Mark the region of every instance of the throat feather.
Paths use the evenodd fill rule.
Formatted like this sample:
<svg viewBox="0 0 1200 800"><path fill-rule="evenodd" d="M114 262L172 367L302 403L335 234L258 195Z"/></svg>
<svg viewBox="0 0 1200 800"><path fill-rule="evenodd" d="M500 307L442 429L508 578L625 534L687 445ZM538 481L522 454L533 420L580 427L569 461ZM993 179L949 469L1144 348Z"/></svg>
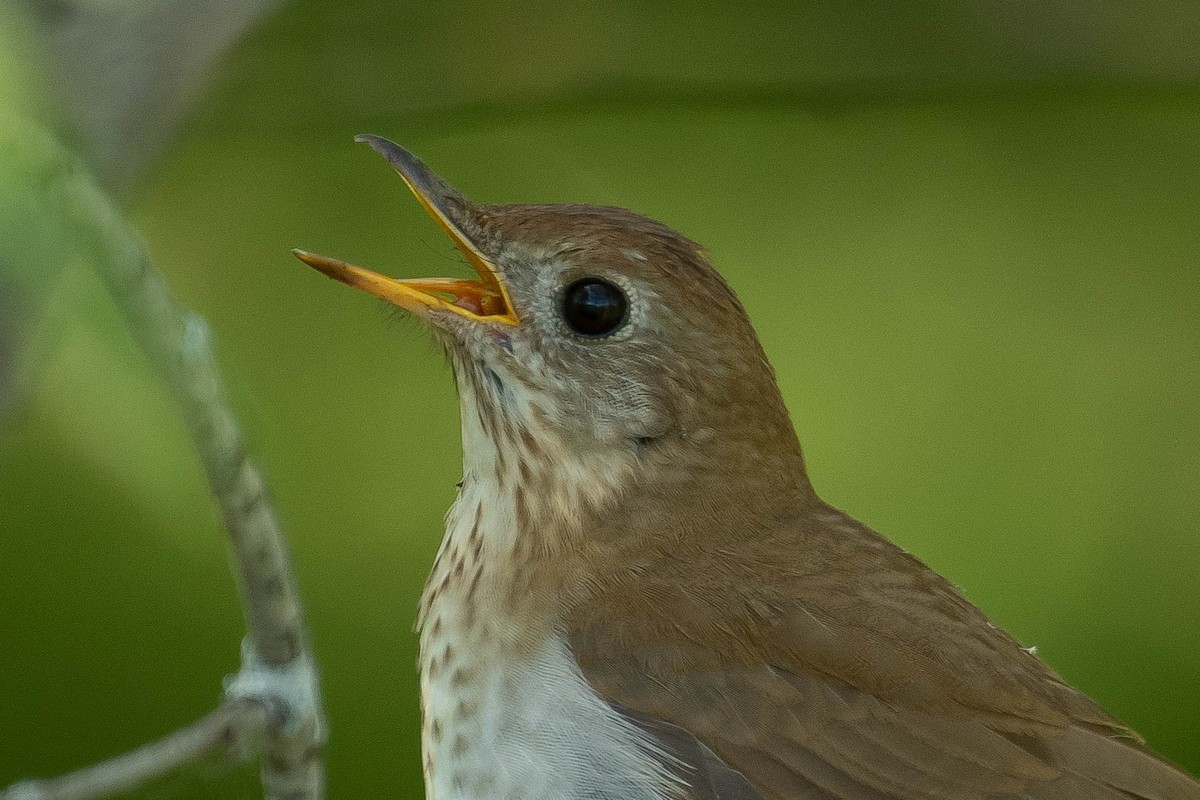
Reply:
<svg viewBox="0 0 1200 800"><path fill-rule="evenodd" d="M537 400L490 368L460 382L465 478L447 520L446 533L422 597L419 621L424 767L429 800L575 800L661 800L679 795L670 771L644 733L610 707L586 682L558 626L562 586L553 575L578 536L582 509L593 507L601 491L555 439L530 422Z"/></svg>

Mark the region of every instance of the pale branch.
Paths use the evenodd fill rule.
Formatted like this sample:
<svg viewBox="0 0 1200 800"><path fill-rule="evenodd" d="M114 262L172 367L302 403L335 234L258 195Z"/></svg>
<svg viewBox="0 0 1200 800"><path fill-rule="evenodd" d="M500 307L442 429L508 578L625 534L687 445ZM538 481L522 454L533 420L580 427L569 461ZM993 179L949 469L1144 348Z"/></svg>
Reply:
<svg viewBox="0 0 1200 800"><path fill-rule="evenodd" d="M46 187L61 203L65 215L76 224L85 247L134 336L167 389L179 403L228 533L234 569L238 577L247 630L241 668L226 684L226 704L212 714L219 716L252 703L270 712L261 731L263 787L267 800L321 800L324 795L323 748L327 732L317 676L301 605L282 531L270 504L264 480L247 455L237 423L227 405L204 321L184 307L172 294L152 264L142 240L80 162L64 154L63 167ZM186 750L164 746L179 736L200 736L194 725L158 743L60 780L71 780L80 775L112 775L119 764L161 761L163 768L146 768L135 774L155 775L182 763ZM96 792L63 797L102 796Z"/></svg>
<svg viewBox="0 0 1200 800"><path fill-rule="evenodd" d="M261 701L249 699L229 701L199 720L162 738L122 755L52 779L23 781L0 793L0 800L88 800L110 796L133 789L213 754L224 754L236 761L246 761L270 724L270 711Z"/></svg>

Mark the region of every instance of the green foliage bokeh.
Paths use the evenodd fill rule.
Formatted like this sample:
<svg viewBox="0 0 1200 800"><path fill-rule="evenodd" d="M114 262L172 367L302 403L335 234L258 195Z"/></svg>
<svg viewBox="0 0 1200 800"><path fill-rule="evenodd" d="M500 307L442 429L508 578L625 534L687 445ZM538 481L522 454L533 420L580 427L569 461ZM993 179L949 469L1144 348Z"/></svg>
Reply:
<svg viewBox="0 0 1200 800"><path fill-rule="evenodd" d="M754 318L796 421L818 491L953 578L991 616L1175 760L1200 771L1200 267L1200 93L1191 87L1062 80L934 88L916 78L871 89L873 54L894 74L910 73L895 53L806 51L797 20L792 63L772 17L679 16L668 40L654 39L662 20L616 3L566 21L548 12L504 20L480 3L460 11L309 2L290 7L240 45L178 145L143 183L129 210L177 294L210 321L234 404L287 529L309 611L331 719L331 797L420 797L414 607L460 473L456 402L450 372L419 327L300 266L287 252L298 245L399 275L466 274L466 267L377 156L350 138L369 131L399 140L480 202L580 201L622 205L661 219L705 245ZM27 774L54 774L135 746L209 710L236 661L241 623L218 522L175 409L157 386L94 275L77 271L70 314L25 406L0 429L0 785ZM250 775L202 776L158 790L173 796L254 796ZM957 66L934 59L933 74Z"/></svg>

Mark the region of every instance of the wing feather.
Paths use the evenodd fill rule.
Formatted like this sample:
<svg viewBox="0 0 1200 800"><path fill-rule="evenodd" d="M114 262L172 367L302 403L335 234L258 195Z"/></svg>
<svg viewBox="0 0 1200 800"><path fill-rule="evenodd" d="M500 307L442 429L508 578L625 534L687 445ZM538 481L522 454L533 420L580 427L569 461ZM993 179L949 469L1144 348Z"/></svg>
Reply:
<svg viewBox="0 0 1200 800"><path fill-rule="evenodd" d="M599 693L658 737L693 771L696 800L1157 800L1200 800L1200 784L1144 748L1135 735L990 622L946 581L860 524L827 507L820 518L708 550L665 559L597 595L571 620L568 635L584 676ZM850 563L830 563L828 554L837 551ZM729 781L716 789L712 774Z"/></svg>

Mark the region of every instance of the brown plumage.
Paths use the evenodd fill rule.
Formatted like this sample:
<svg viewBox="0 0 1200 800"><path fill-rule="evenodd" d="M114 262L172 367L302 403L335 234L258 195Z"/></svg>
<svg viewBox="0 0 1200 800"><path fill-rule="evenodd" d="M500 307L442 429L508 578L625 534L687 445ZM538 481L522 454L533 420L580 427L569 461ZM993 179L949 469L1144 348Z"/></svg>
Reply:
<svg viewBox="0 0 1200 800"><path fill-rule="evenodd" d="M425 318L451 355L463 402L465 483L422 603L422 635L427 785L433 798L487 797L718 800L923 799L1200 800L1200 784L1148 750L1137 736L994 625L947 581L867 527L819 499L808 481L801 451L765 356L740 303L695 244L660 224L623 210L585 206L474 206L404 150L369 136L477 268L479 281L394 281L330 259L299 254L327 274L387 298Z"/></svg>

